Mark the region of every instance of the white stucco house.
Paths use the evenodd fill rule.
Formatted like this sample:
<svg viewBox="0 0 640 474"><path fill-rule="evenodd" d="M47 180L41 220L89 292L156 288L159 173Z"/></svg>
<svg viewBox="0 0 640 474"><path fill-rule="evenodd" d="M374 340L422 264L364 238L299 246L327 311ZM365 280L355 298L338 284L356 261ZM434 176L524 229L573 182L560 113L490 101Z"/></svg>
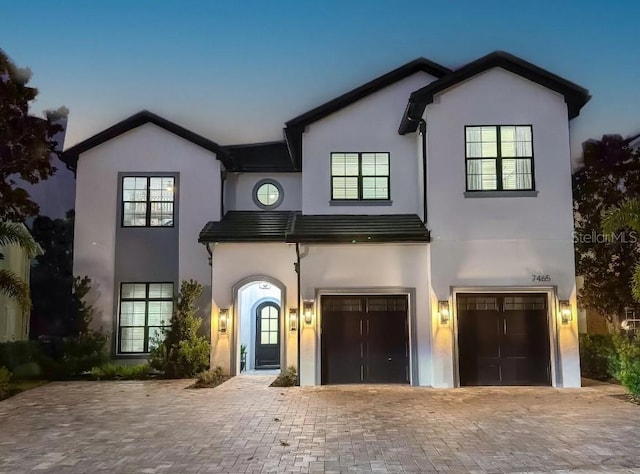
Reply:
<svg viewBox="0 0 640 474"><path fill-rule="evenodd" d="M548 385L573 388L580 385L574 261L569 125L589 99L588 90L510 54L497 51L453 71L421 57L285 123L284 141L222 146L147 111L141 112L66 150L65 161L77 171L74 272L93 279L93 302L98 312L95 324L111 331L114 358L146 357L152 335L168 320L180 280L194 278L206 286L205 314L209 314L213 363L236 375L240 370L240 346L246 346L248 369L298 366L301 385L352 383L401 383L438 387L473 385Z"/></svg>

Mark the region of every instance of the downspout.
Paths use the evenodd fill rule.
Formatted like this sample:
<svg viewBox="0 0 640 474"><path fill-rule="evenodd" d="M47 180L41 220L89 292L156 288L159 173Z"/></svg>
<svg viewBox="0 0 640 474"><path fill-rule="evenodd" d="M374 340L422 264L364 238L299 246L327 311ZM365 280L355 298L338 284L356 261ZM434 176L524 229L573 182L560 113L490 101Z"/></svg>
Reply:
<svg viewBox="0 0 640 474"><path fill-rule="evenodd" d="M427 224L427 219L428 215L427 206L427 155L426 132L426 122L422 117L419 121L419 132L422 138L422 149L423 171L423 211L424 215L423 220L425 227Z"/></svg>
<svg viewBox="0 0 640 474"><path fill-rule="evenodd" d="M296 242L296 256L297 260L294 265L297 276L297 296L298 304L297 319L298 317L297 326L297 372L297 385L300 386L300 373L301 353L300 349L301 339L301 314L302 310L301 299L301 294L300 290L301 286L300 255L300 249L299 244L300 243Z"/></svg>
<svg viewBox="0 0 640 474"><path fill-rule="evenodd" d="M412 122L418 122L419 125L418 130L421 137L422 151L423 177L423 222L426 227L427 223L428 212L427 209L427 159L426 130L426 121L422 118L416 120L407 115L407 119Z"/></svg>
<svg viewBox="0 0 640 474"><path fill-rule="evenodd" d="M224 217L224 197L225 183L227 176L227 171L223 169L221 169L220 174L221 179L220 194L220 218Z"/></svg>

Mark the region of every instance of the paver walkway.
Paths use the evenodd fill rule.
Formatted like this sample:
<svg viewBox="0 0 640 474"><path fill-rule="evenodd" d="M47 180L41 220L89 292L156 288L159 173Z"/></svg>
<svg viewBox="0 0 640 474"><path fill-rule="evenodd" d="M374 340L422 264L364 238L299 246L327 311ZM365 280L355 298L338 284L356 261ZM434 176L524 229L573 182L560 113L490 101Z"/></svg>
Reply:
<svg viewBox="0 0 640 474"><path fill-rule="evenodd" d="M611 393L621 393L620 387L608 386L560 390L549 388L472 388L445 390L399 386L344 386L304 388L268 388L272 376L237 376L216 389L186 390L187 381L53 383L0 402L0 472L67 472L71 473L116 472L173 473L178 472L434 472L512 472L562 470L640 472L640 407L611 397Z"/></svg>

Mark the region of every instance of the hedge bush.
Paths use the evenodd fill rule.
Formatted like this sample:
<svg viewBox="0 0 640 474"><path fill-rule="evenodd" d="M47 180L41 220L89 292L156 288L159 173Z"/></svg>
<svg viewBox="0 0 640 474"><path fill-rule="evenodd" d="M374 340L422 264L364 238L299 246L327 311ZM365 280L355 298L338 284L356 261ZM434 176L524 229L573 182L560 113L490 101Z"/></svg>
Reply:
<svg viewBox="0 0 640 474"><path fill-rule="evenodd" d="M289 366L289 367L281 371L280 375L277 377L271 385L273 387L291 387L297 385L297 369L293 366Z"/></svg>
<svg viewBox="0 0 640 474"><path fill-rule="evenodd" d="M218 365L216 368L202 372L197 375L197 379L194 385L194 388L212 388L217 386L229 379L231 377L224 373L222 368Z"/></svg>
<svg viewBox="0 0 640 474"><path fill-rule="evenodd" d="M5 367L0 365L0 401L8 397L10 393L10 388L9 384L12 377L11 372Z"/></svg>
<svg viewBox="0 0 640 474"><path fill-rule="evenodd" d="M90 375L93 380L141 380L148 379L154 370L147 364L137 365L129 365L108 363L99 367L95 367L91 369Z"/></svg>
<svg viewBox="0 0 640 474"><path fill-rule="evenodd" d="M616 352L611 359L611 364L615 378L623 385L627 388L632 395L636 396L640 395L640 338L633 338L626 335L623 335L614 337L614 341Z"/></svg>
<svg viewBox="0 0 640 474"><path fill-rule="evenodd" d="M607 381L613 379L615 367L611 366L615 364L616 349L613 335L589 334L580 334L580 356L581 372L582 376L596 380Z"/></svg>

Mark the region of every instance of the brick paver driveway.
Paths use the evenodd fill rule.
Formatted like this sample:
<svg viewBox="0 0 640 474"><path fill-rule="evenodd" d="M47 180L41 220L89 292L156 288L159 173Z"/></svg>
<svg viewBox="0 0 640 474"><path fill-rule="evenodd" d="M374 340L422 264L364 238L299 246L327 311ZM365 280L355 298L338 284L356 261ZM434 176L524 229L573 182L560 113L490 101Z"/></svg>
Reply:
<svg viewBox="0 0 640 474"><path fill-rule="evenodd" d="M544 388L476 388L445 390L399 386L353 386L281 389L267 387L273 376L239 376L215 389L186 390L187 381L52 383L0 403L0 472L137 472L160 473L187 472L222 472L353 471L398 472L402 471L499 472L565 470L587 470L640 472L640 407L611 397L620 388L609 386L572 390Z"/></svg>

